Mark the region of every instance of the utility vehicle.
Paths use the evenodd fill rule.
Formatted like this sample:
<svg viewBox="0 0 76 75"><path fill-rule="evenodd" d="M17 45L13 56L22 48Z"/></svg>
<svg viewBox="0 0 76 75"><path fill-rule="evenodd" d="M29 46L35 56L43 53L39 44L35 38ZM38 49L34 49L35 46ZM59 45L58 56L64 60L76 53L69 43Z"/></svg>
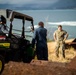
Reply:
<svg viewBox="0 0 76 75"><path fill-rule="evenodd" d="M32 17L18 12L12 10L6 9L4 10L0 9L0 72L2 72L4 63L5 60L5 62L12 61L20 61L27 62L27 63L31 61L34 57L34 50L32 48L32 42L31 44L33 31L34 30L33 19ZM31 29L32 27L32 31Z"/></svg>

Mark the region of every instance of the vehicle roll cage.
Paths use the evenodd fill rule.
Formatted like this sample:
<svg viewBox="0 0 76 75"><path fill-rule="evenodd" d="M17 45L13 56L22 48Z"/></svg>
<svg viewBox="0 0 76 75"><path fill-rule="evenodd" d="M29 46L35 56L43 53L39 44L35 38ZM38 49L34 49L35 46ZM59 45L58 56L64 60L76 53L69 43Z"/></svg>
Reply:
<svg viewBox="0 0 76 75"><path fill-rule="evenodd" d="M25 20L31 21L31 25L33 28L34 31L33 18L27 15L17 12L7 9L6 11L7 13L7 18L9 19L10 23L10 24L9 37L11 37L12 31L12 25L13 27L12 23L14 19L14 18L19 19L21 19L23 24L22 29L22 35L21 35L24 39L25 37L25 30L24 26L25 24Z"/></svg>

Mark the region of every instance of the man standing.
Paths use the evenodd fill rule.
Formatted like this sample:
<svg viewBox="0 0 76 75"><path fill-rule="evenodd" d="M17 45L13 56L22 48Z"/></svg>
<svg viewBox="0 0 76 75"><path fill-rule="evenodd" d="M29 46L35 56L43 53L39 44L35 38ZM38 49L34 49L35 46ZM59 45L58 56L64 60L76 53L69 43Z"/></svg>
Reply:
<svg viewBox="0 0 76 75"><path fill-rule="evenodd" d="M47 31L44 27L44 23L43 22L39 22L39 24L38 22L39 28L37 28L34 32L33 40L32 41L32 45L34 49L35 44L36 42L36 52L38 60L48 60L48 54L47 41L47 37L46 39L47 35Z"/></svg>
<svg viewBox="0 0 76 75"><path fill-rule="evenodd" d="M54 33L54 39L56 43L56 49L55 47L56 52L56 56L59 57L59 49L61 46L62 54L63 58L65 58L65 41L67 38L68 37L68 33L67 32L63 30L61 25L58 25L58 31L57 29Z"/></svg>

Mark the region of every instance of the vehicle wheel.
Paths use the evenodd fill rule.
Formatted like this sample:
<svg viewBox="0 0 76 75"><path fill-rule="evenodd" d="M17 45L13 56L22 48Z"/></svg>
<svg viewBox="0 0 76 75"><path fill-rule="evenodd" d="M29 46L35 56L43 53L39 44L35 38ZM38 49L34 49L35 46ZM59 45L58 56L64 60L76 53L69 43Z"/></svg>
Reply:
<svg viewBox="0 0 76 75"><path fill-rule="evenodd" d="M35 56L35 52L34 51L33 55L29 55L29 52L25 53L27 52L23 53L22 59L24 61L22 62L29 63L32 61L32 58L33 60Z"/></svg>
<svg viewBox="0 0 76 75"><path fill-rule="evenodd" d="M4 59L1 55L0 57L0 74L1 74L4 68Z"/></svg>
<svg viewBox="0 0 76 75"><path fill-rule="evenodd" d="M30 63L32 59L32 57L27 55L24 55L23 58L23 62L26 63Z"/></svg>

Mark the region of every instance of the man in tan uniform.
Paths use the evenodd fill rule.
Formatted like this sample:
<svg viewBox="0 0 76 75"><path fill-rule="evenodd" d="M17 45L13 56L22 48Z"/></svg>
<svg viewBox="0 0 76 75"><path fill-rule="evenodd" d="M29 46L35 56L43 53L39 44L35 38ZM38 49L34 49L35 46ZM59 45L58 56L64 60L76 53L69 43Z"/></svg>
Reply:
<svg viewBox="0 0 76 75"><path fill-rule="evenodd" d="M68 33L66 31L62 30L62 26L60 25L58 25L58 31L57 29L54 33L54 39L56 43L56 49L55 47L56 52L56 56L59 57L59 49L61 46L62 54L63 58L65 58L65 40L67 39L68 35Z"/></svg>

